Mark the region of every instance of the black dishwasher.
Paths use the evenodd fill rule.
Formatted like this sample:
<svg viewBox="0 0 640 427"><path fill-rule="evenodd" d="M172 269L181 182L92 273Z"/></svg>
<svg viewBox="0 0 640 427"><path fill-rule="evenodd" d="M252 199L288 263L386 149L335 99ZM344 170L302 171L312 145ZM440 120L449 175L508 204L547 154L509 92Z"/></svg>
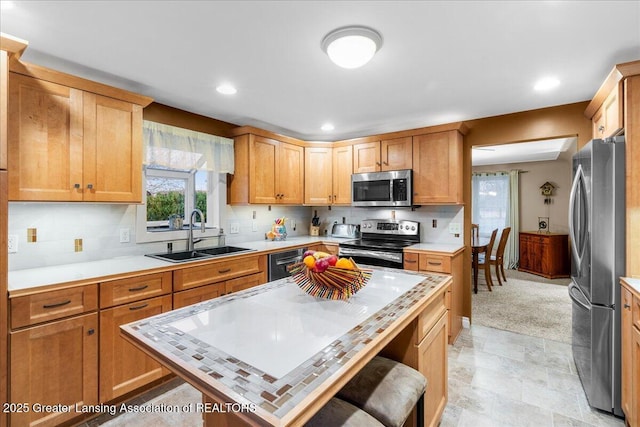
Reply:
<svg viewBox="0 0 640 427"><path fill-rule="evenodd" d="M268 257L269 262L268 279L270 281L278 280L279 279L290 276L290 274L287 270L288 266L302 261L303 255L307 248L301 248L297 249L293 249L269 254Z"/></svg>

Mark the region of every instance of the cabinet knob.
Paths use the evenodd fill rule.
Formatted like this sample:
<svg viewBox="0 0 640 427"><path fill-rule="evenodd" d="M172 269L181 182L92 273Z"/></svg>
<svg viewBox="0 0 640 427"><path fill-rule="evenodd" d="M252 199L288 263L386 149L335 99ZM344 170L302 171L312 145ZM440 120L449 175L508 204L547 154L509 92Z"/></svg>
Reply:
<svg viewBox="0 0 640 427"><path fill-rule="evenodd" d="M387 163L386 161L382 163L386 166L388 166L388 162Z"/></svg>
<svg viewBox="0 0 640 427"><path fill-rule="evenodd" d="M89 190L93 189L93 184L88 184L87 187Z"/></svg>
<svg viewBox="0 0 640 427"><path fill-rule="evenodd" d="M600 125L598 128L598 131L601 133L603 133L605 129L604 125Z"/></svg>
<svg viewBox="0 0 640 427"><path fill-rule="evenodd" d="M87 335L93 335L95 332L96 331L92 328L87 331Z"/></svg>
<svg viewBox="0 0 640 427"><path fill-rule="evenodd" d="M381 166L381 163L380 162L376 162L377 167L378 166Z"/></svg>
<svg viewBox="0 0 640 427"><path fill-rule="evenodd" d="M81 187L79 183L75 183L74 186L75 189L79 189Z"/></svg>
<svg viewBox="0 0 640 427"><path fill-rule="evenodd" d="M624 304L624 308L626 309L630 309L632 307L628 304Z"/></svg>

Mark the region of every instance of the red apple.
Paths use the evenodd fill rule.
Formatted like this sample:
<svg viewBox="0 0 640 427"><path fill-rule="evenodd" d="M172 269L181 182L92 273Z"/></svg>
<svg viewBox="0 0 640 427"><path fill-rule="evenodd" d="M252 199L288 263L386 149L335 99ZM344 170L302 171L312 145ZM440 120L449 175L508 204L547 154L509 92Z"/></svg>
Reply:
<svg viewBox="0 0 640 427"><path fill-rule="evenodd" d="M327 259L329 266L335 266L337 262L338 258L336 255L331 255L331 256L327 258Z"/></svg>
<svg viewBox="0 0 640 427"><path fill-rule="evenodd" d="M322 258L322 259L317 260L315 264L314 271L320 273L324 272L329 266L329 263L326 258Z"/></svg>
<svg viewBox="0 0 640 427"><path fill-rule="evenodd" d="M316 252L313 250L308 250L306 251L305 251L303 255L303 259L308 256L314 256L312 255Z"/></svg>

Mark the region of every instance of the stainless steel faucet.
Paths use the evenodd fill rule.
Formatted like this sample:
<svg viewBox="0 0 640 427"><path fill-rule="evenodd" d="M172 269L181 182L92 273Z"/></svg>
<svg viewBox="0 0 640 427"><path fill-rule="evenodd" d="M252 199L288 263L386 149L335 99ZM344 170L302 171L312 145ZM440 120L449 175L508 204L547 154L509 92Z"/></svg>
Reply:
<svg viewBox="0 0 640 427"><path fill-rule="evenodd" d="M200 215L201 228L201 232L205 233L205 225L204 216L202 211L198 209L194 209L190 214L189 229L187 248L188 251L194 251L194 245L203 239L198 239L194 240L193 235L193 226L195 219L196 214Z"/></svg>

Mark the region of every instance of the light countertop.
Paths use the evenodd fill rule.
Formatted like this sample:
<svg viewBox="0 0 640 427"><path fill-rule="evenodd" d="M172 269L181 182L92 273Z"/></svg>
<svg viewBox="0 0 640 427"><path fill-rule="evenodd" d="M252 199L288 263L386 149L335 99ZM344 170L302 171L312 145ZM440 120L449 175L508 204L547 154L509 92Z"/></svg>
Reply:
<svg viewBox="0 0 640 427"><path fill-rule="evenodd" d="M8 271L8 291L14 291L52 285L105 278L112 276L136 272L144 273L145 271L163 268L181 268L189 265L189 263L174 263L152 258L143 255L133 256L117 257L109 259L28 269ZM238 243L230 243L231 246L237 246L265 253L281 250L302 245L323 242L334 243L338 244L349 239L334 238L329 236L298 236L279 241L262 240ZM434 251L449 253L454 253L463 246L432 243L421 243L410 247L410 249ZM218 260L224 257L209 258L209 260ZM227 257L238 256L232 254Z"/></svg>
<svg viewBox="0 0 640 427"><path fill-rule="evenodd" d="M132 323L121 327L126 338L148 350L164 364L208 395L226 396L229 401L254 404L262 420L282 419L309 403L306 397L327 387L345 366L357 360L361 351L367 354L369 346L375 346L385 333L392 333L405 315L409 316L430 297L450 281L450 277L387 269L374 268L370 282L347 302L315 298L302 291L290 277Z"/></svg>
<svg viewBox="0 0 640 427"><path fill-rule="evenodd" d="M623 277L620 279L629 286L633 290L640 295L640 279L636 279L632 278Z"/></svg>

